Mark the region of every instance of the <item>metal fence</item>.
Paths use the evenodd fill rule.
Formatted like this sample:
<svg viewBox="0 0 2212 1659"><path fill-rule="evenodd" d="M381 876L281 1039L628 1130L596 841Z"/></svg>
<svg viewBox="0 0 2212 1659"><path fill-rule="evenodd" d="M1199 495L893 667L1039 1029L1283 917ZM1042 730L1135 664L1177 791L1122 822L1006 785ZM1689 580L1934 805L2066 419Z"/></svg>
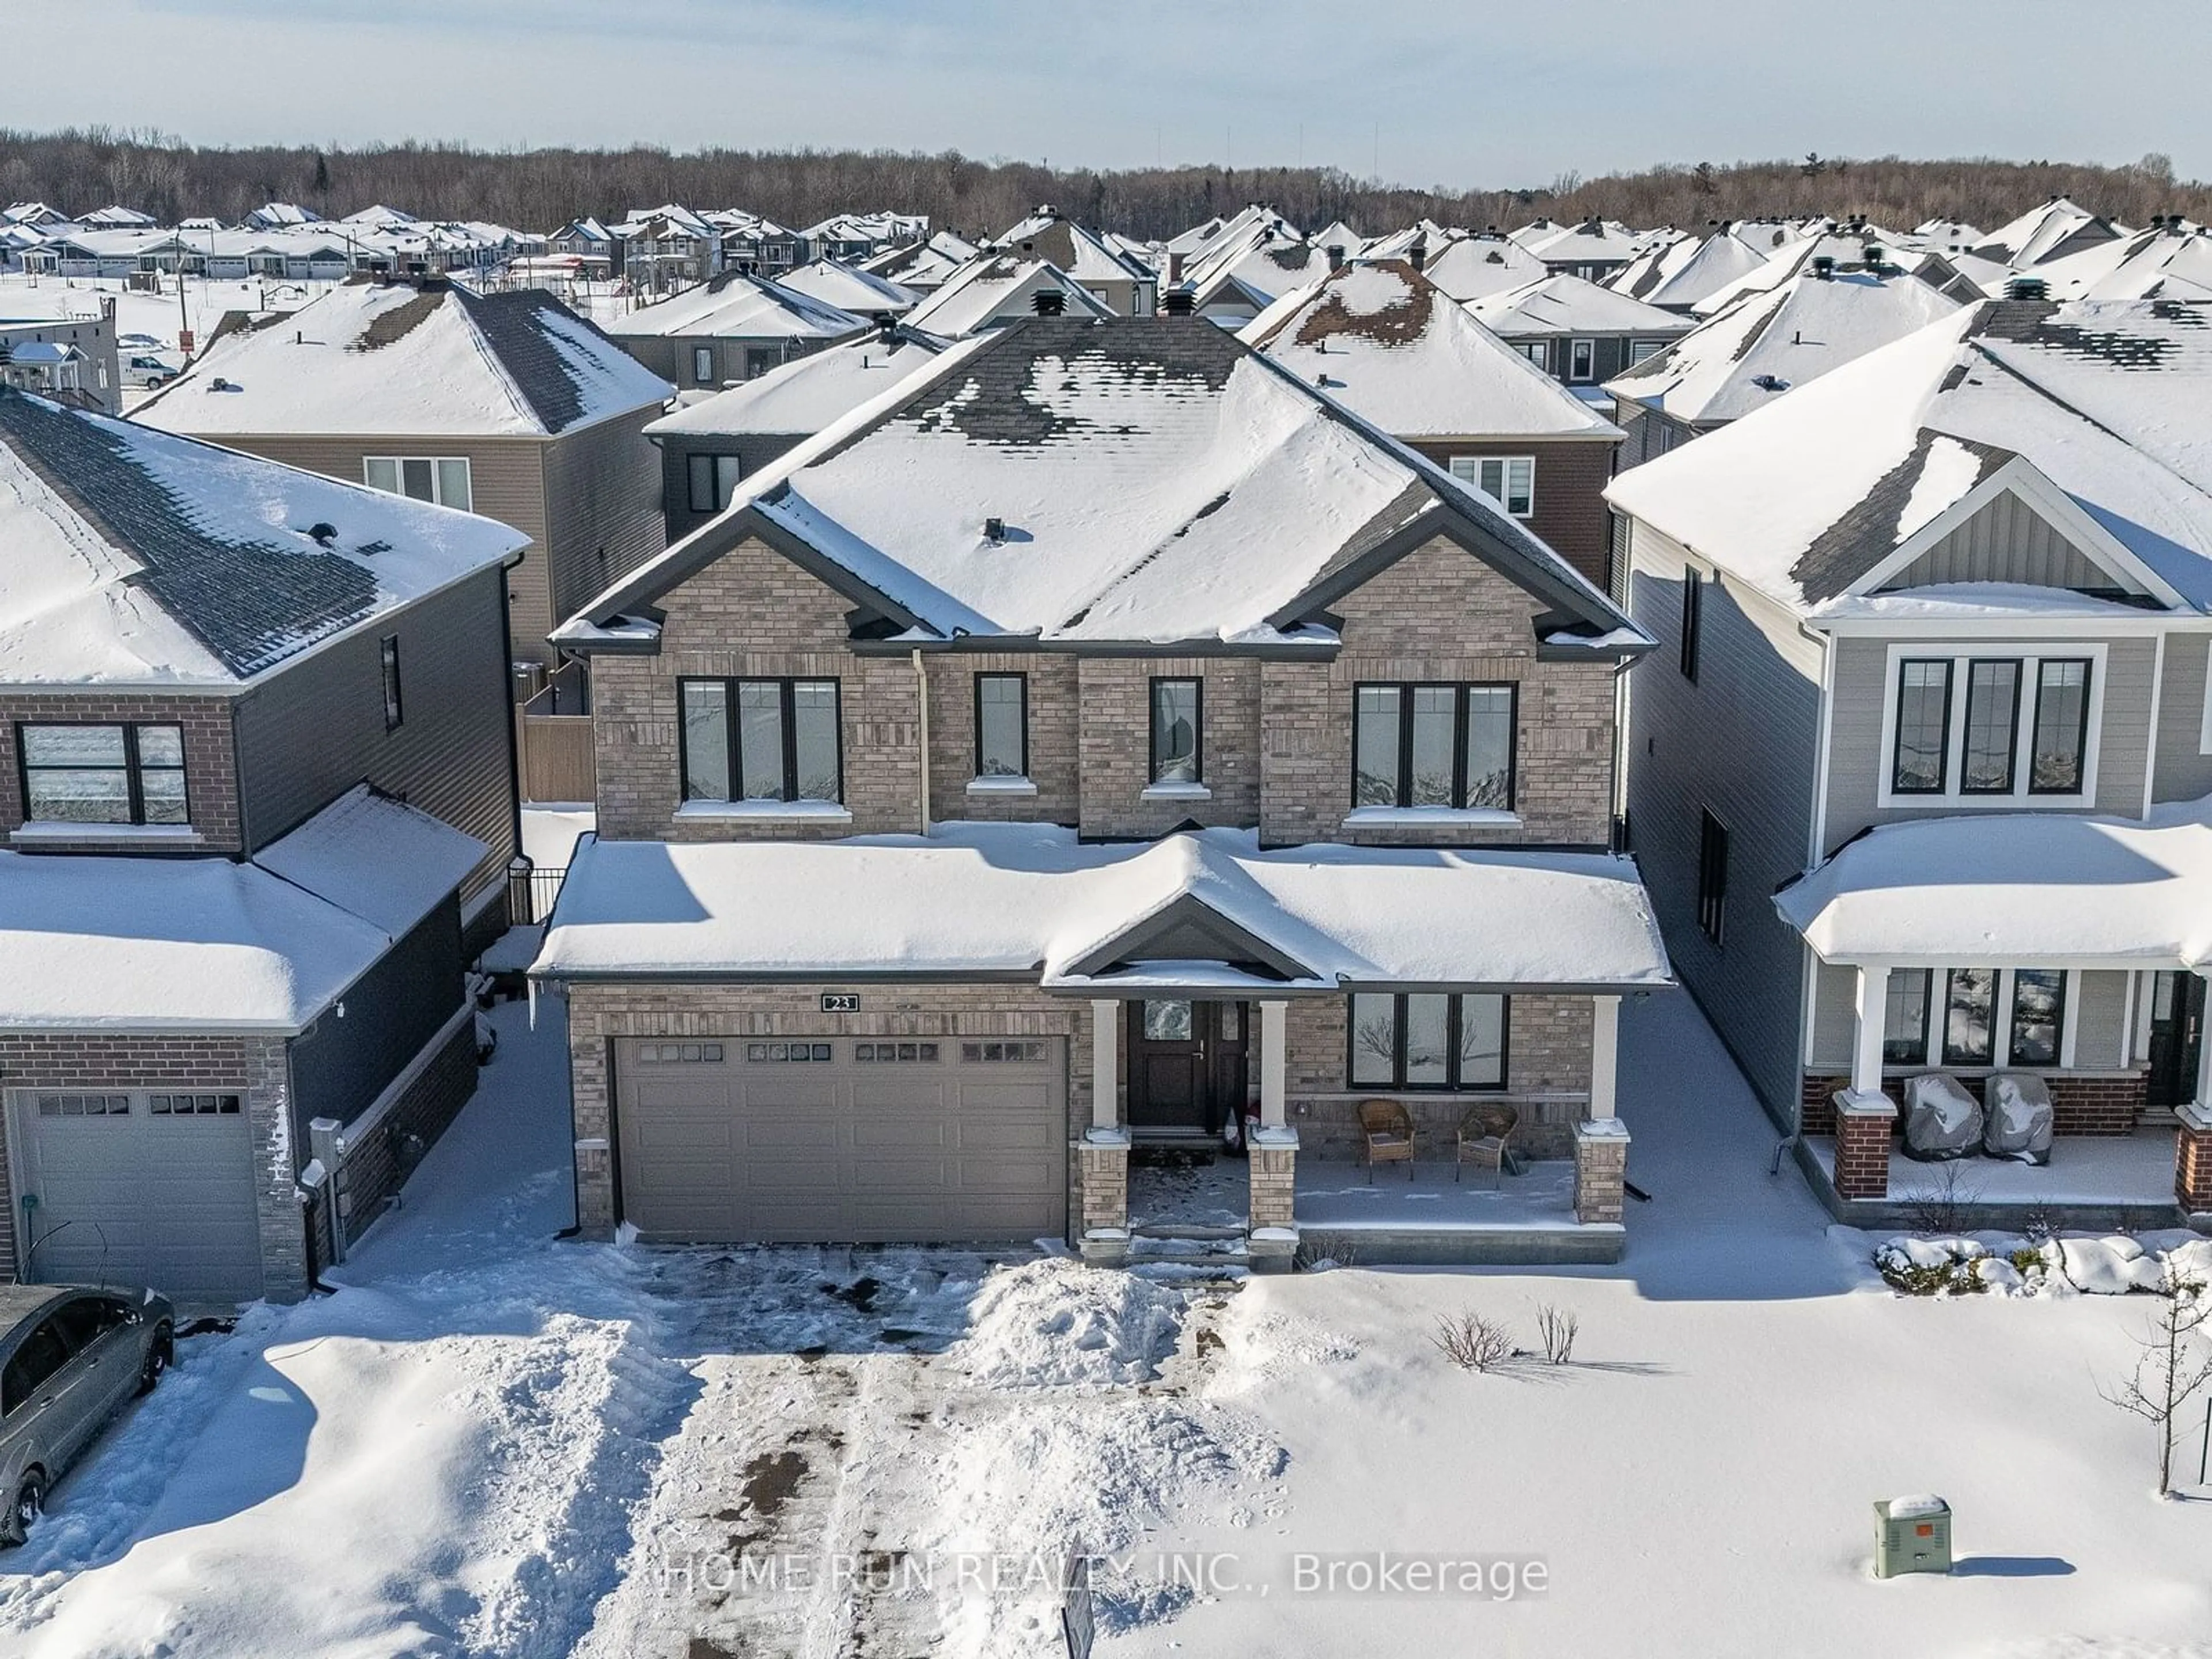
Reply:
<svg viewBox="0 0 2212 1659"><path fill-rule="evenodd" d="M544 922L551 913L567 873L566 866L544 866L510 870L508 880L509 914L511 922L517 927Z"/></svg>

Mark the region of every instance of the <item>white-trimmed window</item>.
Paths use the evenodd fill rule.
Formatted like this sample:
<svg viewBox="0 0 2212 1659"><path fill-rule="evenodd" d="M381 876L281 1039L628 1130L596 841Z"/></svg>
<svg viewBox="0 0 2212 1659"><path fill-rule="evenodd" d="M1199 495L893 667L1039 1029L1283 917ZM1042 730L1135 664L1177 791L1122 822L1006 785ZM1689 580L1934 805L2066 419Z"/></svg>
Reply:
<svg viewBox="0 0 2212 1659"><path fill-rule="evenodd" d="M1534 458L1528 456L1455 456L1448 463L1452 476L1475 487L1498 501L1510 516L1525 519L1533 515Z"/></svg>
<svg viewBox="0 0 2212 1659"><path fill-rule="evenodd" d="M2021 1066L2061 1069L2073 1064L2072 1042L2079 989L2078 979L2061 969L2036 968L1961 967L1946 969L1902 968L1890 970L1885 994L1883 1059L1886 1066L1909 1068L1933 1066L1966 1069Z"/></svg>
<svg viewBox="0 0 2212 1659"><path fill-rule="evenodd" d="M1595 340L1577 338L1568 342L1569 368L1568 380L1574 383L1589 383L1596 380L1595 356Z"/></svg>
<svg viewBox="0 0 2212 1659"><path fill-rule="evenodd" d="M2025 647L1994 643L1976 648L1893 644L1888 653L1879 803L1883 807L1984 805L2036 807L2088 804L2095 796L2106 647L2101 644Z"/></svg>
<svg viewBox="0 0 2212 1659"><path fill-rule="evenodd" d="M695 345L692 349L692 369L695 384L702 386L713 385L716 374L714 347L710 345Z"/></svg>
<svg viewBox="0 0 2212 1659"><path fill-rule="evenodd" d="M470 461L465 457L370 457L364 459L364 482L371 488L465 511L472 510L472 484Z"/></svg>
<svg viewBox="0 0 2212 1659"><path fill-rule="evenodd" d="M1632 367L1643 363L1656 355L1665 348L1666 341L1653 339L1635 339L1629 343L1629 362Z"/></svg>

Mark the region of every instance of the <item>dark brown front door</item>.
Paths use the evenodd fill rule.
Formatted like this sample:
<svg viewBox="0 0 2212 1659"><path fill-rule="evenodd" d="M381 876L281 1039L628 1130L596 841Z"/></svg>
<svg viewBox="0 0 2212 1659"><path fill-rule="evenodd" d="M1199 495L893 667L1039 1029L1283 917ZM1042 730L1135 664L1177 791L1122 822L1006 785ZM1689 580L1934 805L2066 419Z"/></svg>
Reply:
<svg viewBox="0 0 2212 1659"><path fill-rule="evenodd" d="M1128 1121L1134 1128L1175 1128L1218 1133L1231 1104L1241 1105L1245 1097L1248 1009L1243 1003L1216 1003L1182 999L1156 999L1130 1003L1127 1018L1130 1064Z"/></svg>

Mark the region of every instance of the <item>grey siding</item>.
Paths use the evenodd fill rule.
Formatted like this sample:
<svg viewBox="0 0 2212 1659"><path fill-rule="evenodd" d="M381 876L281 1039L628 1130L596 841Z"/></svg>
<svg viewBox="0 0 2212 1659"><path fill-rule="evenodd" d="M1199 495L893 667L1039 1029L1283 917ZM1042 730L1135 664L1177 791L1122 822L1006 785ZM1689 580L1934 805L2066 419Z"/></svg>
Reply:
<svg viewBox="0 0 2212 1659"><path fill-rule="evenodd" d="M1999 581L2093 592L2138 588L2094 562L2032 507L2008 490L1996 495L1883 586L1885 591L1950 583Z"/></svg>
<svg viewBox="0 0 2212 1659"><path fill-rule="evenodd" d="M278 839L347 790L365 781L484 842L490 851L462 890L471 896L499 877L514 852L514 787L509 749L510 704L500 644L501 574L494 569L396 613L380 625L317 651L238 699L235 716L245 848L250 853ZM380 639L389 633L399 635L404 719L398 730L384 730Z"/></svg>
<svg viewBox="0 0 2212 1659"><path fill-rule="evenodd" d="M1631 613L1661 644L1629 677L1630 732L1626 758L1631 842L1676 966L1778 1123L1794 1125L1797 1108L1804 948L1771 907L1771 894L1804 868L1816 766L1820 698L1814 648L1764 614L1754 617L1726 585L1708 578L1703 599L1700 662L1695 683L1680 672L1682 551L1640 522L1632 528ZM1709 809L1729 830L1729 889L1723 945L1714 945L1697 923L1700 811Z"/></svg>
<svg viewBox="0 0 2212 1659"><path fill-rule="evenodd" d="M671 434L658 441L661 452L661 502L666 544L672 545L716 516L711 513L694 512L690 507L689 459L694 454L734 454L741 459L741 477L749 477L802 441L804 434L749 434L726 437L702 434Z"/></svg>
<svg viewBox="0 0 2212 1659"><path fill-rule="evenodd" d="M1813 1029L1807 1045L1808 1065L1815 1071L1847 1071L1851 1063L1856 1018L1856 971L1852 967L1814 961Z"/></svg>
<svg viewBox="0 0 2212 1659"><path fill-rule="evenodd" d="M2212 755L2205 754L2203 739L2209 653L2212 653L2212 640L2199 633L2176 633L2166 636L2153 799L2159 801L2189 801L2212 794Z"/></svg>
<svg viewBox="0 0 2212 1659"><path fill-rule="evenodd" d="M543 448L545 544L552 625L556 626L609 585L659 552L665 544L659 501L658 457L641 428L662 411L650 406L551 440ZM528 643L543 648L543 637Z"/></svg>
<svg viewBox="0 0 2212 1659"><path fill-rule="evenodd" d="M1977 811L1972 799L1932 799L1923 806L1883 808L1878 805L1886 761L1882 732L1884 702L1889 679L1889 641L1849 637L1837 641L1825 850L1831 852L1869 825ZM2092 810L2132 817L2141 816L2148 757L2155 641L2145 637L2099 638L2084 635L2027 645L2008 641L1975 642L1974 654L1999 655L2026 649L2056 653L2095 643L2106 646L2095 797ZM1930 654L1949 653L1953 644L1930 641ZM2039 810L2066 810L2039 803Z"/></svg>
<svg viewBox="0 0 2212 1659"><path fill-rule="evenodd" d="M328 1117L349 1123L377 1099L461 1006L464 997L459 908L450 896L399 941L343 994L342 1018L335 1006L290 1045L295 1146L307 1146L307 1125L316 1117Z"/></svg>
<svg viewBox="0 0 2212 1659"><path fill-rule="evenodd" d="M2107 1073L2125 1066L2130 1035L2127 1028L2128 974L2118 971L2092 971L2081 973L2073 1038L2075 1071ZM1817 964L1814 999L1814 1024L1808 1052L1808 1069L1818 1074L1845 1074L1850 1066L1854 1036L1855 969L1846 965Z"/></svg>

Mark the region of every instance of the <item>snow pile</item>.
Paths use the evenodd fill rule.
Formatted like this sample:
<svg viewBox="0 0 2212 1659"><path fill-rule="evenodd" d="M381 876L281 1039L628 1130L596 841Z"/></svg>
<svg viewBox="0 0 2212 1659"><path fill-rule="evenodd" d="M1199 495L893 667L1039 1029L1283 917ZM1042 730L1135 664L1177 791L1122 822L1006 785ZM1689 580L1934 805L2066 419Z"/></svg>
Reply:
<svg viewBox="0 0 2212 1659"><path fill-rule="evenodd" d="M1161 1363L1173 1352L1188 1299L1185 1293L1132 1274L1094 1271L1061 1257L998 1269L987 1279L973 1306L973 1327L948 1355L973 1382L1000 1389L1099 1387L1139 1383L1156 1379Z"/></svg>
<svg viewBox="0 0 2212 1659"><path fill-rule="evenodd" d="M2212 1241L2176 1232L2141 1238L2123 1235L2034 1239L1996 1231L1966 1236L1889 1238L1873 1249L1873 1261L1886 1283L1907 1295L1946 1296L1988 1292L2008 1296L2112 1296L2160 1291L2171 1273L2179 1280L2212 1284Z"/></svg>

